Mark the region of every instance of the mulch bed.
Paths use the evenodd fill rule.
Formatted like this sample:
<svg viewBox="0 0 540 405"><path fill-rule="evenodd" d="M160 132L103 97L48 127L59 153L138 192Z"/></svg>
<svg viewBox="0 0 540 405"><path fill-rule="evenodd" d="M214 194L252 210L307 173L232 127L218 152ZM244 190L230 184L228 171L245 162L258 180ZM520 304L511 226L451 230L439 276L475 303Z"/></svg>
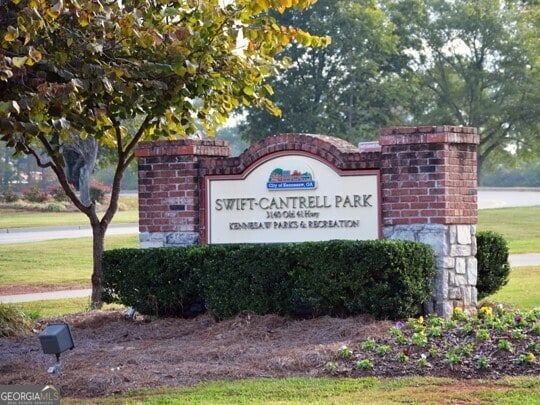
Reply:
<svg viewBox="0 0 540 405"><path fill-rule="evenodd" d="M344 319L326 317L304 320L269 315L261 316L246 312L228 320L217 322L207 314L193 319L166 318L153 320L138 316L134 319L126 319L125 311L114 310L83 313L55 320L69 322L75 342L75 349L61 354L62 373L60 377L47 373L47 368L55 363L54 355L43 355L37 335L48 323L38 324L31 335L0 339L0 384L53 384L59 388L63 397L92 398L146 387L169 386L186 386L203 381L252 377L327 376L394 376L427 375L460 378L499 378L506 375L540 375L539 362L526 366L516 364L515 357L524 351L519 342L514 342L514 353L499 353L488 343L476 349L491 354L490 367L486 370L478 370L472 357L453 367L449 367L442 352L439 358L427 358L429 366L421 367L417 362L425 348L393 346L385 356L381 357L373 351L360 350L361 344L371 337L381 344L390 339L389 330L395 323L387 321L377 321L362 316ZM357 361L369 357L374 366L372 370L358 370L355 365ZM409 350L410 361L406 363L396 361L395 356L405 349ZM351 357L344 359L337 354L344 344L352 349ZM330 374L326 368L329 361L336 362L336 369ZM447 343L456 338L450 334L445 336Z"/></svg>

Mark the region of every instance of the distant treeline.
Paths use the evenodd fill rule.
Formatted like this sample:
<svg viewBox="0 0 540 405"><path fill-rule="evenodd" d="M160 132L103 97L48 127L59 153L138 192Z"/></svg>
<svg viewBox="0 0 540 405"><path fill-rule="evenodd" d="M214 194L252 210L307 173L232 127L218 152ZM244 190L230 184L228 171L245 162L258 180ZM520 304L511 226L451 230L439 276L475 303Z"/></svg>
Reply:
<svg viewBox="0 0 540 405"><path fill-rule="evenodd" d="M500 187L540 187L540 161L532 164L523 164L516 168L509 169L503 166L498 167L482 176L480 180L481 186Z"/></svg>

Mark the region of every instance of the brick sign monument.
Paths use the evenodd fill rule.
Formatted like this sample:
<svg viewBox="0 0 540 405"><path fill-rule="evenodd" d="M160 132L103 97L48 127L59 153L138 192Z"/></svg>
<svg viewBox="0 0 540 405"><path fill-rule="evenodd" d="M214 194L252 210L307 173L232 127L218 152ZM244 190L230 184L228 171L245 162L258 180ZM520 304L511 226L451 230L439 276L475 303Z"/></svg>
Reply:
<svg viewBox="0 0 540 405"><path fill-rule="evenodd" d="M428 244L434 249L437 261L437 270L433 300L426 310L449 317L457 305L471 313L475 311L477 270L476 253L477 195L477 150L479 139L475 128L447 126L384 128L378 142L362 144L358 147L335 137L305 134L283 134L269 137L252 146L238 157L231 157L227 142L219 140L190 140L147 142L141 144L136 152L139 162L139 219L141 247L183 246L204 243L269 243L351 239L355 240L383 238L412 240Z"/></svg>

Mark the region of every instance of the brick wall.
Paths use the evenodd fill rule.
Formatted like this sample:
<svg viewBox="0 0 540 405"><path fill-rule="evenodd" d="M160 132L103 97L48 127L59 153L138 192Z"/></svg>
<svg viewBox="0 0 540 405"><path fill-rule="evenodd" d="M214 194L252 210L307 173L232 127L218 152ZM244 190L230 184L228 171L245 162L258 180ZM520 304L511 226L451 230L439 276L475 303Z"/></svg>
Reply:
<svg viewBox="0 0 540 405"><path fill-rule="evenodd" d="M380 140L381 148L381 175L384 225L411 224L475 224L477 220L477 168L476 155L479 139L475 128L447 126L391 128L383 130Z"/></svg>
<svg viewBox="0 0 540 405"><path fill-rule="evenodd" d="M323 159L340 170L378 169L380 165L380 148L361 151L357 147L342 139L323 135L303 134L280 134L268 137L253 145L238 157L226 159L218 158L206 159L200 163L205 175L241 174L253 164L259 160L277 152L290 151L298 151L312 154Z"/></svg>
<svg viewBox="0 0 540 405"><path fill-rule="evenodd" d="M184 245L198 243L199 239L200 213L200 184L199 167L201 159L218 156L225 157L229 156L230 152L227 142L216 140L188 140L175 141L142 142L135 153L138 159L139 208L139 228L141 235L141 243L146 247L173 245Z"/></svg>
<svg viewBox="0 0 540 405"><path fill-rule="evenodd" d="M229 157L230 151L227 141L215 140L196 140L188 139L172 141L144 142L140 144L136 152L139 166L138 172L139 186L139 227L143 246L148 247L171 245L184 245L201 242L204 229L205 206L202 200L205 191L204 175L226 175L241 174L258 160L286 150L305 152L322 158L341 170L378 169L380 164L380 152L377 147L361 153L358 148L343 140L328 136L304 134L282 134L266 138L253 146L237 157Z"/></svg>

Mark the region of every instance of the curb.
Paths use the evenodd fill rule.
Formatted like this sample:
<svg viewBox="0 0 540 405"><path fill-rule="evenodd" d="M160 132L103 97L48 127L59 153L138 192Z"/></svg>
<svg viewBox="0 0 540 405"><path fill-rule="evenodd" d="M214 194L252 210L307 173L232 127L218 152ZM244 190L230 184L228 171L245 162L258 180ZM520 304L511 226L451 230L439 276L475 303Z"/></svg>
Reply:
<svg viewBox="0 0 540 405"><path fill-rule="evenodd" d="M79 230L90 230L92 229L90 225L68 225L66 226L47 226L39 227L17 228L0 228L0 233L12 233L35 232L60 231ZM136 226L138 226L138 223L127 223L113 224L109 225L108 229L117 228L126 228Z"/></svg>
<svg viewBox="0 0 540 405"><path fill-rule="evenodd" d="M516 188L510 187L479 187L478 190L485 191L498 191L519 192L540 192L540 188L536 187L514 187Z"/></svg>
<svg viewBox="0 0 540 405"><path fill-rule="evenodd" d="M55 300L62 299L79 298L90 297L92 290L90 289L84 289L80 290L66 290L46 292L39 293L21 294L14 295L8 296L0 296L0 304L7 304L29 302L47 300Z"/></svg>

